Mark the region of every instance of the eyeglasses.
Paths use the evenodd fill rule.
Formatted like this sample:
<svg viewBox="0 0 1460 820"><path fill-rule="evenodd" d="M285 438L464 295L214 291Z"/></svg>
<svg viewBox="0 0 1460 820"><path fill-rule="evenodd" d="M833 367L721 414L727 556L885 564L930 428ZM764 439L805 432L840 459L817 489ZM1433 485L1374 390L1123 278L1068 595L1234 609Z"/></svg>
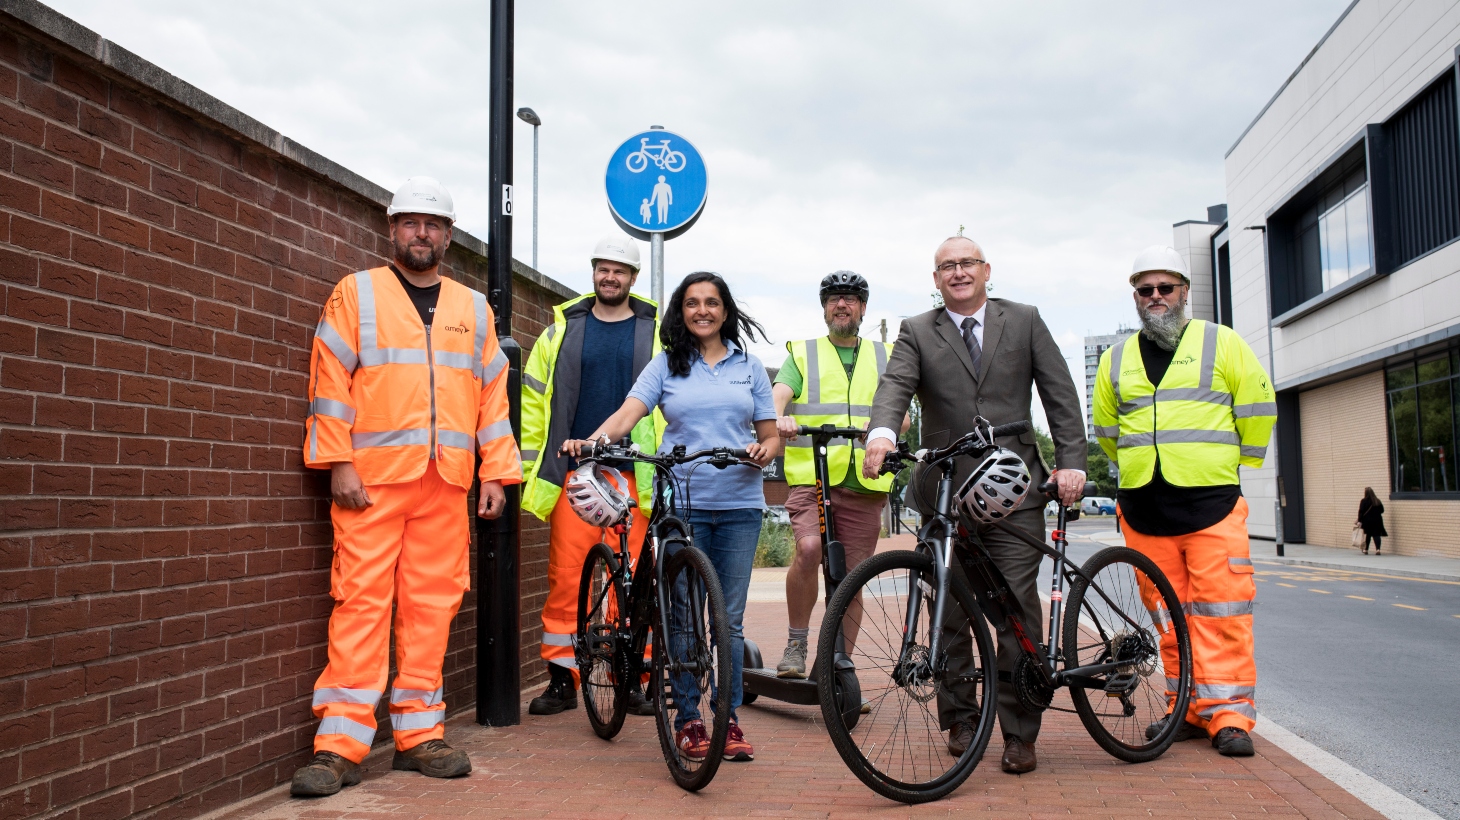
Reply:
<svg viewBox="0 0 1460 820"><path fill-rule="evenodd" d="M832 304L845 303L849 305L856 305L861 303L860 297L852 294L832 294L825 297L824 305Z"/></svg>
<svg viewBox="0 0 1460 820"><path fill-rule="evenodd" d="M1136 293L1143 298L1150 298L1157 291L1163 296L1169 295L1177 288L1182 287L1182 285L1169 283L1165 283L1158 285L1152 285L1142 286L1135 288Z"/></svg>
<svg viewBox="0 0 1460 820"><path fill-rule="evenodd" d="M937 271L944 273L950 273L959 268L970 270L975 270L977 266L987 264L985 260L973 258L966 258L966 259L950 261L937 266Z"/></svg>

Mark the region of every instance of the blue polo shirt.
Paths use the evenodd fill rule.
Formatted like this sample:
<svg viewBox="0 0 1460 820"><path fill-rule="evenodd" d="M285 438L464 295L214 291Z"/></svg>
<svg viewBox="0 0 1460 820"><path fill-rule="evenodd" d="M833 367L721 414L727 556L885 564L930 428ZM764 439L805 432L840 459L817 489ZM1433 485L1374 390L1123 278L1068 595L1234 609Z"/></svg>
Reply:
<svg viewBox="0 0 1460 820"><path fill-rule="evenodd" d="M646 366L629 394L651 408L658 406L667 421L660 453L682 443L690 452L714 447L745 448L757 440L753 422L776 419L771 385L763 364L754 356L739 349L732 340L724 340L729 354L712 368L695 351L688 376L671 375L665 353L660 353ZM688 474L690 501L696 510L764 509L763 477L759 467L737 465L721 469L706 465L695 468L690 474L690 465L675 468L681 483Z"/></svg>

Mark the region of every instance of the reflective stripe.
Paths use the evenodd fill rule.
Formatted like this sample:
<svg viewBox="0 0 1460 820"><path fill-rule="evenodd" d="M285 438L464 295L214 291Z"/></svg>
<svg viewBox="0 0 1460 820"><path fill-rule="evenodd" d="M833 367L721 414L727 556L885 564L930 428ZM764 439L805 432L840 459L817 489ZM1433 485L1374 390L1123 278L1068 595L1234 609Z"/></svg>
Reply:
<svg viewBox="0 0 1460 820"><path fill-rule="evenodd" d="M361 350L378 348L376 307L373 290L373 280L370 270L355 273L357 284L357 300L359 319L359 341Z"/></svg>
<svg viewBox="0 0 1460 820"><path fill-rule="evenodd" d="M1154 405L1155 401L1155 395L1149 395L1135 398L1118 404L1117 413L1120 415L1125 415L1133 413L1140 409Z"/></svg>
<svg viewBox="0 0 1460 820"><path fill-rule="evenodd" d="M357 355L331 324L322 319L316 329L316 339L324 344L347 371L353 374L359 364L359 359Z"/></svg>
<svg viewBox="0 0 1460 820"><path fill-rule="evenodd" d="M321 415L340 419L348 423L352 423L356 416L356 410L346 403L326 398L316 397L310 404L310 415Z"/></svg>
<svg viewBox="0 0 1460 820"><path fill-rule="evenodd" d="M357 689L337 687L315 689L313 693L312 706L317 707L331 703L350 703L374 706L382 695L381 691L366 689Z"/></svg>
<svg viewBox="0 0 1460 820"><path fill-rule="evenodd" d="M1117 447L1124 448L1156 445L1158 441L1162 444L1191 443L1208 443L1238 446L1241 438L1234 432L1214 430L1161 430L1156 432L1135 433L1119 436Z"/></svg>
<svg viewBox="0 0 1460 820"><path fill-rule="evenodd" d="M1231 394L1199 388L1175 388L1159 389L1152 395L1137 397L1121 403L1118 407L1118 413L1122 415L1130 414L1140 409L1151 406L1158 401L1189 401L1231 406L1232 398Z"/></svg>
<svg viewBox="0 0 1460 820"><path fill-rule="evenodd" d="M1123 341L1108 348L1110 355L1110 367L1109 376L1114 392L1114 398L1118 403L1120 400L1120 389L1119 380L1120 368L1125 342Z"/></svg>
<svg viewBox="0 0 1460 820"><path fill-rule="evenodd" d="M481 378L484 383L488 383L494 380L503 369L507 366L508 362L504 352L499 349L494 357L482 369Z"/></svg>
<svg viewBox="0 0 1460 820"><path fill-rule="evenodd" d="M876 354L876 359L877 373L879 380L884 374L886 368L888 357L886 344L879 342L873 342L874 350Z"/></svg>
<svg viewBox="0 0 1460 820"><path fill-rule="evenodd" d="M1238 405L1233 408L1233 416L1236 418L1247 418L1265 416L1276 416L1278 411L1275 401L1265 403L1257 403L1242 405Z"/></svg>
<svg viewBox="0 0 1460 820"><path fill-rule="evenodd" d="M1229 557L1228 562L1230 566L1254 566L1250 558L1233 557Z"/></svg>
<svg viewBox="0 0 1460 820"><path fill-rule="evenodd" d="M472 435L455 431L443 429L438 429L437 440L443 446L457 448L469 451L474 451L474 440Z"/></svg>
<svg viewBox="0 0 1460 820"><path fill-rule="evenodd" d="M546 330L546 337L548 341L551 341L555 336L557 332L557 326L558 325L554 324L549 326Z"/></svg>
<svg viewBox="0 0 1460 820"><path fill-rule="evenodd" d="M1201 363L1199 389L1206 391L1212 391L1215 370L1215 362L1217 350L1218 324L1211 322L1204 323L1203 349Z"/></svg>
<svg viewBox="0 0 1460 820"><path fill-rule="evenodd" d="M1249 704L1241 701L1232 703L1219 703L1199 710L1198 715L1209 719L1222 712L1233 712L1244 716L1252 720L1256 719L1255 708Z"/></svg>
<svg viewBox="0 0 1460 820"><path fill-rule="evenodd" d="M352 433L351 438L352 446L356 449L362 449L374 447L420 445L429 445L430 429L421 428L417 429L372 432Z"/></svg>
<svg viewBox="0 0 1460 820"><path fill-rule="evenodd" d="M434 350L434 363L439 366L461 369L475 369L475 356L471 354Z"/></svg>
<svg viewBox="0 0 1460 820"><path fill-rule="evenodd" d="M1119 425L1105 426L1097 426L1093 428L1097 437L1108 438L1117 438L1119 435Z"/></svg>
<svg viewBox="0 0 1460 820"><path fill-rule="evenodd" d="M872 409L870 405L827 404L823 403L793 403L787 407L788 414L795 415L838 415L849 414L853 416L870 416Z"/></svg>
<svg viewBox="0 0 1460 820"><path fill-rule="evenodd" d="M572 669L577 669L578 667L575 657L567 657L550 659L549 662L550 663Z"/></svg>
<svg viewBox="0 0 1460 820"><path fill-rule="evenodd" d="M814 446L810 436L799 436L796 440L784 442L783 446L787 448L809 448ZM831 439L828 443L828 447L846 446L849 442L848 439L838 437ZM854 445L856 449L864 449L864 445L859 441L855 441Z"/></svg>
<svg viewBox="0 0 1460 820"><path fill-rule="evenodd" d="M440 688L433 690L404 689L392 688L390 703L396 704L411 700L419 699L428 707L434 706L443 702L444 689Z"/></svg>
<svg viewBox="0 0 1460 820"><path fill-rule="evenodd" d="M1183 603L1182 607L1184 612L1189 616L1214 617L1232 617L1253 614L1253 601L1215 602L1197 602Z"/></svg>
<svg viewBox="0 0 1460 820"><path fill-rule="evenodd" d="M491 423L477 431L476 436L477 443L483 446L502 437L512 435L510 420L504 419L499 421Z"/></svg>
<svg viewBox="0 0 1460 820"><path fill-rule="evenodd" d="M526 373L522 373L522 381L524 385L532 389L536 392L543 395L547 392L547 385Z"/></svg>
<svg viewBox="0 0 1460 820"><path fill-rule="evenodd" d="M1156 625L1162 627L1162 631L1166 631L1164 628L1169 626L1173 623L1169 610L1163 607L1159 607L1155 609L1147 609Z"/></svg>
<svg viewBox="0 0 1460 820"><path fill-rule="evenodd" d="M487 303L486 295L472 289L472 294L475 322L474 345L472 351L472 362L471 367L475 376L481 378L481 358L488 332Z"/></svg>
<svg viewBox="0 0 1460 820"><path fill-rule="evenodd" d="M520 454L522 460L528 462L535 461L538 459L540 451L536 450L522 450Z"/></svg>
<svg viewBox="0 0 1460 820"><path fill-rule="evenodd" d="M1256 446L1258 445L1242 445L1240 451L1241 457L1248 457L1260 459L1265 459L1267 445Z"/></svg>
<svg viewBox="0 0 1460 820"><path fill-rule="evenodd" d="M1117 444L1117 448L1121 449L1145 446L1153 446L1155 443L1155 434L1150 432L1144 433L1135 433L1118 436Z"/></svg>
<svg viewBox="0 0 1460 820"><path fill-rule="evenodd" d="M544 632L541 641L542 645L567 647L573 645L572 635L568 634Z"/></svg>
<svg viewBox="0 0 1460 820"><path fill-rule="evenodd" d="M368 747L373 744L376 732L374 728L342 716L329 716L322 720L315 736L328 735L345 735Z"/></svg>
<svg viewBox="0 0 1460 820"><path fill-rule="evenodd" d="M1165 679L1166 685L1167 692L1176 692L1178 688L1179 679L1168 678Z"/></svg>
<svg viewBox="0 0 1460 820"><path fill-rule="evenodd" d="M1235 700L1240 699L1251 700L1255 699L1255 687L1246 685L1216 684L1207 684L1195 683L1194 692L1195 697L1205 699L1216 699Z"/></svg>
<svg viewBox="0 0 1460 820"><path fill-rule="evenodd" d="M806 384L804 397L809 405L820 405L820 381L818 340L809 340L805 343L806 351L806 368L808 372L802 374Z"/></svg>
<svg viewBox="0 0 1460 820"><path fill-rule="evenodd" d="M362 345L360 356L360 366L379 366L387 364L427 364L427 355L425 349L401 348L367 348Z"/></svg>
<svg viewBox="0 0 1460 820"><path fill-rule="evenodd" d="M391 714L392 730L397 731L428 729L444 723L444 710L433 710L400 714Z"/></svg>

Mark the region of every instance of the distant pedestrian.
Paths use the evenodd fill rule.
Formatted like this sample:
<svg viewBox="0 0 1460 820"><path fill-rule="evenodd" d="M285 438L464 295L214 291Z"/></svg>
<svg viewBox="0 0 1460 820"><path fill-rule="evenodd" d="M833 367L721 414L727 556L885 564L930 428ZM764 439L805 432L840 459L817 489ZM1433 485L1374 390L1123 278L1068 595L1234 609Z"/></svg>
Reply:
<svg viewBox="0 0 1460 820"><path fill-rule="evenodd" d="M1388 535L1384 525L1382 515L1384 511L1384 506L1371 487L1366 487L1363 498L1358 509L1358 516L1356 524L1361 527L1364 533L1363 553L1368 554L1369 542L1373 542L1376 556L1381 554L1382 538Z"/></svg>

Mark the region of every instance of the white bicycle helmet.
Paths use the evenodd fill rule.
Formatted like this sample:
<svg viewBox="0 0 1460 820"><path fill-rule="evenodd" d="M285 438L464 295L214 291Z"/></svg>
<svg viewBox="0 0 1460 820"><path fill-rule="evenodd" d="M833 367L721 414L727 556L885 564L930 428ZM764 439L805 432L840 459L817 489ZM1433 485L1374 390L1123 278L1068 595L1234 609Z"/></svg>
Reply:
<svg viewBox="0 0 1460 820"><path fill-rule="evenodd" d="M584 522L596 527L610 527L626 520L635 503L627 494L628 482L618 470L593 463L586 463L579 466L569 478L565 489L572 509Z"/></svg>
<svg viewBox="0 0 1460 820"><path fill-rule="evenodd" d="M990 525L1016 511L1029 492L1032 482L1031 474L1020 457L1009 449L998 447L993 450L966 480L956 495L960 511L973 521Z"/></svg>

